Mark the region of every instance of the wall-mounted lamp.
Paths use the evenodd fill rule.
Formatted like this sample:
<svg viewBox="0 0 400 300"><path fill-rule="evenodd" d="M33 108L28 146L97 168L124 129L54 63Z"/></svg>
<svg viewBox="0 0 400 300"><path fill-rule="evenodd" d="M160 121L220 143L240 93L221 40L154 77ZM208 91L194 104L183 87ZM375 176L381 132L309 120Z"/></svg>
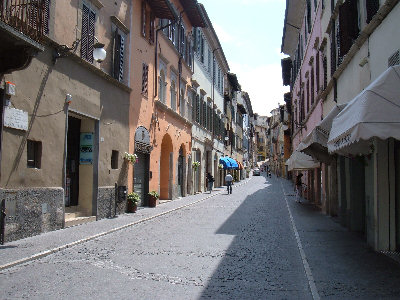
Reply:
<svg viewBox="0 0 400 300"><path fill-rule="evenodd" d="M78 39L73 42L71 47L69 47L65 45L61 45L57 46L53 53L53 63L55 64L57 60L57 59L67 57L69 54L69 52L76 52L77 49L81 40L82 39ZM100 43L96 37L94 37L97 42L93 45L93 56L94 60L100 63L105 60L107 54L105 49L104 48L104 44Z"/></svg>

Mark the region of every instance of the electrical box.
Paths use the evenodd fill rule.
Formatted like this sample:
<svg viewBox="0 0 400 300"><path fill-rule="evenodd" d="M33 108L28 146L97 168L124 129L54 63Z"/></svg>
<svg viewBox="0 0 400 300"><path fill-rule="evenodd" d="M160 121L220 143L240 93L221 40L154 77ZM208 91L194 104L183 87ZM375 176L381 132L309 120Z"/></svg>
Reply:
<svg viewBox="0 0 400 300"><path fill-rule="evenodd" d="M120 203L125 202L127 199L127 187L125 186L118 186L118 197L117 201Z"/></svg>

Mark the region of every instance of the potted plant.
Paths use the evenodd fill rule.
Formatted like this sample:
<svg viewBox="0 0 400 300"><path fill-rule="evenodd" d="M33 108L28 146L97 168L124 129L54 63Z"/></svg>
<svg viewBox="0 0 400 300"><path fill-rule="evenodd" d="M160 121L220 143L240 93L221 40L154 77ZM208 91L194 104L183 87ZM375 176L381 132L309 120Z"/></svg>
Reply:
<svg viewBox="0 0 400 300"><path fill-rule="evenodd" d="M132 154L125 152L124 154L124 158L128 161L133 164L138 162L138 158L137 154Z"/></svg>
<svg viewBox="0 0 400 300"><path fill-rule="evenodd" d="M192 166L194 170L194 171L198 171L197 170L200 165L200 162L198 161L194 161L193 163L192 161Z"/></svg>
<svg viewBox="0 0 400 300"><path fill-rule="evenodd" d="M134 192L132 192L127 195L127 212L130 213L134 213L137 211L137 207L138 203L140 200L140 195Z"/></svg>
<svg viewBox="0 0 400 300"><path fill-rule="evenodd" d="M156 207L159 197L159 194L154 190L148 193L149 197L149 207Z"/></svg>

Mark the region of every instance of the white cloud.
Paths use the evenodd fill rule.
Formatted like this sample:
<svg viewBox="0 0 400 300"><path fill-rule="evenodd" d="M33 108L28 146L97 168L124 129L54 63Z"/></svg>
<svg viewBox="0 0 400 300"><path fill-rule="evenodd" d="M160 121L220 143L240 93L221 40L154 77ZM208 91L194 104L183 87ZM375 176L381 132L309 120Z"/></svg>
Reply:
<svg viewBox="0 0 400 300"><path fill-rule="evenodd" d="M277 107L279 103L282 104L284 103L283 97L284 93L289 92L289 86L283 86L282 79L281 64L260 65L254 68L240 63L232 62L230 64L231 68L231 72L237 74L238 80L243 90L249 93L252 105L253 112L262 115L270 115L270 111Z"/></svg>

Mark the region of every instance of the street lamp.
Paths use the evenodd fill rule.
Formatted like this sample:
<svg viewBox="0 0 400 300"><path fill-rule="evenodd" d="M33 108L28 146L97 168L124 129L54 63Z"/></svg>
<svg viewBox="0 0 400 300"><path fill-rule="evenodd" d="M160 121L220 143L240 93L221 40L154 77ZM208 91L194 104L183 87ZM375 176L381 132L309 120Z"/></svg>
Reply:
<svg viewBox="0 0 400 300"><path fill-rule="evenodd" d="M55 64L58 58L63 58L69 55L69 52L75 52L77 49L81 40L82 39L76 39L72 44L71 48L66 45L58 45L53 53L53 63ZM104 48L105 45L99 42L97 38L93 36L96 41L97 41L93 46L93 59L98 62L100 63L105 60L107 54L105 49Z"/></svg>

